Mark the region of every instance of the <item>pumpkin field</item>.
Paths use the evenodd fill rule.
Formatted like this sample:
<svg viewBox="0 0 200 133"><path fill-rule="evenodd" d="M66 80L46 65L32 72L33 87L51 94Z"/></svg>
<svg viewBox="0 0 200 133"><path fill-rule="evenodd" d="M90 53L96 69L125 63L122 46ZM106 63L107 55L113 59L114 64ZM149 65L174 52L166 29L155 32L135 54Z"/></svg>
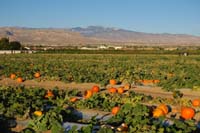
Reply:
<svg viewBox="0 0 200 133"><path fill-rule="evenodd" d="M22 54L0 55L0 132L10 132L33 133L39 132L66 133L116 133L124 132L131 133L135 132L162 133L196 133L200 132L200 55L196 55L182 56L174 54L70 54L37 53L33 54Z"/></svg>

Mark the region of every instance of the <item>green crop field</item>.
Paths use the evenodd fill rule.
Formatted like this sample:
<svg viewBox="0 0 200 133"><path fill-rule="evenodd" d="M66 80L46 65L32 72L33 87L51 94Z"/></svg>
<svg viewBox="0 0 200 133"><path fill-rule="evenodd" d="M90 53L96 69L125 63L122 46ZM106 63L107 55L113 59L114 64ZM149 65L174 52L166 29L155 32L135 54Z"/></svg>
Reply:
<svg viewBox="0 0 200 133"><path fill-rule="evenodd" d="M186 57L177 55L166 55L152 54L148 55L142 54L130 54L126 55L122 54L20 54L12 55L0 55L0 75L3 76L9 77L11 73L15 73L17 77L21 77L25 80L29 80L34 78L34 72L41 72L41 80L54 80L66 82L80 82L78 83L90 82L99 83L103 85L107 84L110 79L116 79L118 83L126 82L133 83L137 83L142 80L157 80L161 81L156 85L163 87L163 89L171 90L175 89L184 88L192 88L200 86L200 82L199 78L200 74L200 55L191 55Z"/></svg>
<svg viewBox="0 0 200 133"><path fill-rule="evenodd" d="M36 54L13 54L0 56L0 76L1 80L10 79L6 81L15 81L19 86L0 85L0 131L4 132L15 131L25 133L46 132L50 131L54 133L62 132L77 133L81 132L86 133L92 132L103 133L107 132L111 133L118 132L153 132L151 133L164 132L172 133L181 132L199 132L199 120L200 99L188 100L178 91L184 88L198 92L200 87L200 55L181 56L177 54L121 54L117 53L113 54L104 53L92 54L77 54L55 53L38 53ZM40 87L27 87L23 86L23 82L34 81L39 84L40 82L47 81L51 82L58 81L67 84L73 83L77 84L86 83L95 83L100 86L92 86L86 90L76 89L60 89L52 85L51 89L47 89ZM173 98L159 97L153 97L149 95L139 94L134 91L134 86L138 86L159 87L166 91L173 92ZM96 111L95 115L91 116L87 119L83 118L84 113L80 111L85 108L87 112ZM109 116L107 119L99 118L100 112L105 112ZM13 120L19 122L15 128L9 123ZM20 129L16 129L19 123L26 123ZM64 123L72 123L73 126L66 128Z"/></svg>

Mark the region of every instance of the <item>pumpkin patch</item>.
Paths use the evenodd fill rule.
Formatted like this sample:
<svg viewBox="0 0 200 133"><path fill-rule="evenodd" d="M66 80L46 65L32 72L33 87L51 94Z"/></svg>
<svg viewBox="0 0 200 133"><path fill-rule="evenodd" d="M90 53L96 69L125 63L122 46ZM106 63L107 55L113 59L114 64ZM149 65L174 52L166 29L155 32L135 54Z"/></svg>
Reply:
<svg viewBox="0 0 200 133"><path fill-rule="evenodd" d="M28 121L26 130L30 129L36 132L50 131L59 132L66 130L70 132L90 132L97 127L96 132L185 132L198 132L199 128L197 124L199 121L198 117L200 104L198 96L200 83L198 74L200 66L199 54L183 57L175 55L133 54L128 55L124 54L109 54L109 56L102 54L51 54L40 53L36 54L23 54L23 59L21 55L0 55L0 78L2 83L7 85L0 85L0 124L7 124L6 129L11 118L18 121ZM66 129L64 125L70 123L79 125L83 125L86 127ZM197 94L193 98L185 92L192 90L191 94ZM161 94L160 89L166 90L167 96ZM86 109L87 115L82 111ZM57 87L58 82L62 87ZM155 92L151 92L151 89L155 89ZM51 84L42 84L45 82ZM33 86L40 84L42 86ZM15 59L15 63L11 62Z"/></svg>

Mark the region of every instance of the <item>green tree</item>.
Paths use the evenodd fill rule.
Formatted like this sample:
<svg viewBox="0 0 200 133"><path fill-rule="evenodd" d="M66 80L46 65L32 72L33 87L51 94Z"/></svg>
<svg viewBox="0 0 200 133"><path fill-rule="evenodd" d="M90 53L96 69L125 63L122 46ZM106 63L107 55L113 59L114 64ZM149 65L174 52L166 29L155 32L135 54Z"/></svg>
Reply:
<svg viewBox="0 0 200 133"><path fill-rule="evenodd" d="M21 46L20 42L16 41L13 41L9 43L10 50L20 50Z"/></svg>
<svg viewBox="0 0 200 133"><path fill-rule="evenodd" d="M9 39L7 38L1 38L0 43L0 50L5 50L9 48Z"/></svg>
<svg viewBox="0 0 200 133"><path fill-rule="evenodd" d="M20 50L21 46L21 43L17 41L15 41L9 42L9 39L7 38L1 38L0 41L0 50Z"/></svg>

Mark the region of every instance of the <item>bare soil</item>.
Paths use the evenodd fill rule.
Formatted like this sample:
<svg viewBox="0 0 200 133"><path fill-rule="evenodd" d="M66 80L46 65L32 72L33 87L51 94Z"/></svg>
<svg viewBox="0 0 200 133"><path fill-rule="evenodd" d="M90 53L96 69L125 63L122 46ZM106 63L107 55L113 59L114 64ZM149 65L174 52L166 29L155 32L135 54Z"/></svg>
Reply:
<svg viewBox="0 0 200 133"><path fill-rule="evenodd" d="M55 87L59 88L60 89L79 89L80 91L84 91L92 88L92 86L96 85L100 86L99 84L93 83L66 83L59 81L43 81L31 80L27 80L21 83L19 83L15 80L13 80L9 78L4 78L0 80L0 85L3 86L24 86L28 88L33 87L37 87L47 89L51 89ZM138 93L141 93L155 97L173 98L172 92L168 92L163 90L161 87L151 86L132 86L131 89ZM190 99L199 98L200 96L200 91L193 91L190 89L181 89L179 90L183 93L183 97ZM122 85L117 85L113 87L118 87ZM109 85L106 88L112 87Z"/></svg>
<svg viewBox="0 0 200 133"><path fill-rule="evenodd" d="M100 84L92 83L66 83L59 81L41 81L31 80L27 80L21 83L19 83L16 81L9 78L2 78L4 79L0 80L0 85L5 86L24 86L28 88L33 87L37 87L47 89L51 89L55 87L56 87L60 89L78 89L82 91L89 89L91 89L91 87L95 85L99 85Z"/></svg>

